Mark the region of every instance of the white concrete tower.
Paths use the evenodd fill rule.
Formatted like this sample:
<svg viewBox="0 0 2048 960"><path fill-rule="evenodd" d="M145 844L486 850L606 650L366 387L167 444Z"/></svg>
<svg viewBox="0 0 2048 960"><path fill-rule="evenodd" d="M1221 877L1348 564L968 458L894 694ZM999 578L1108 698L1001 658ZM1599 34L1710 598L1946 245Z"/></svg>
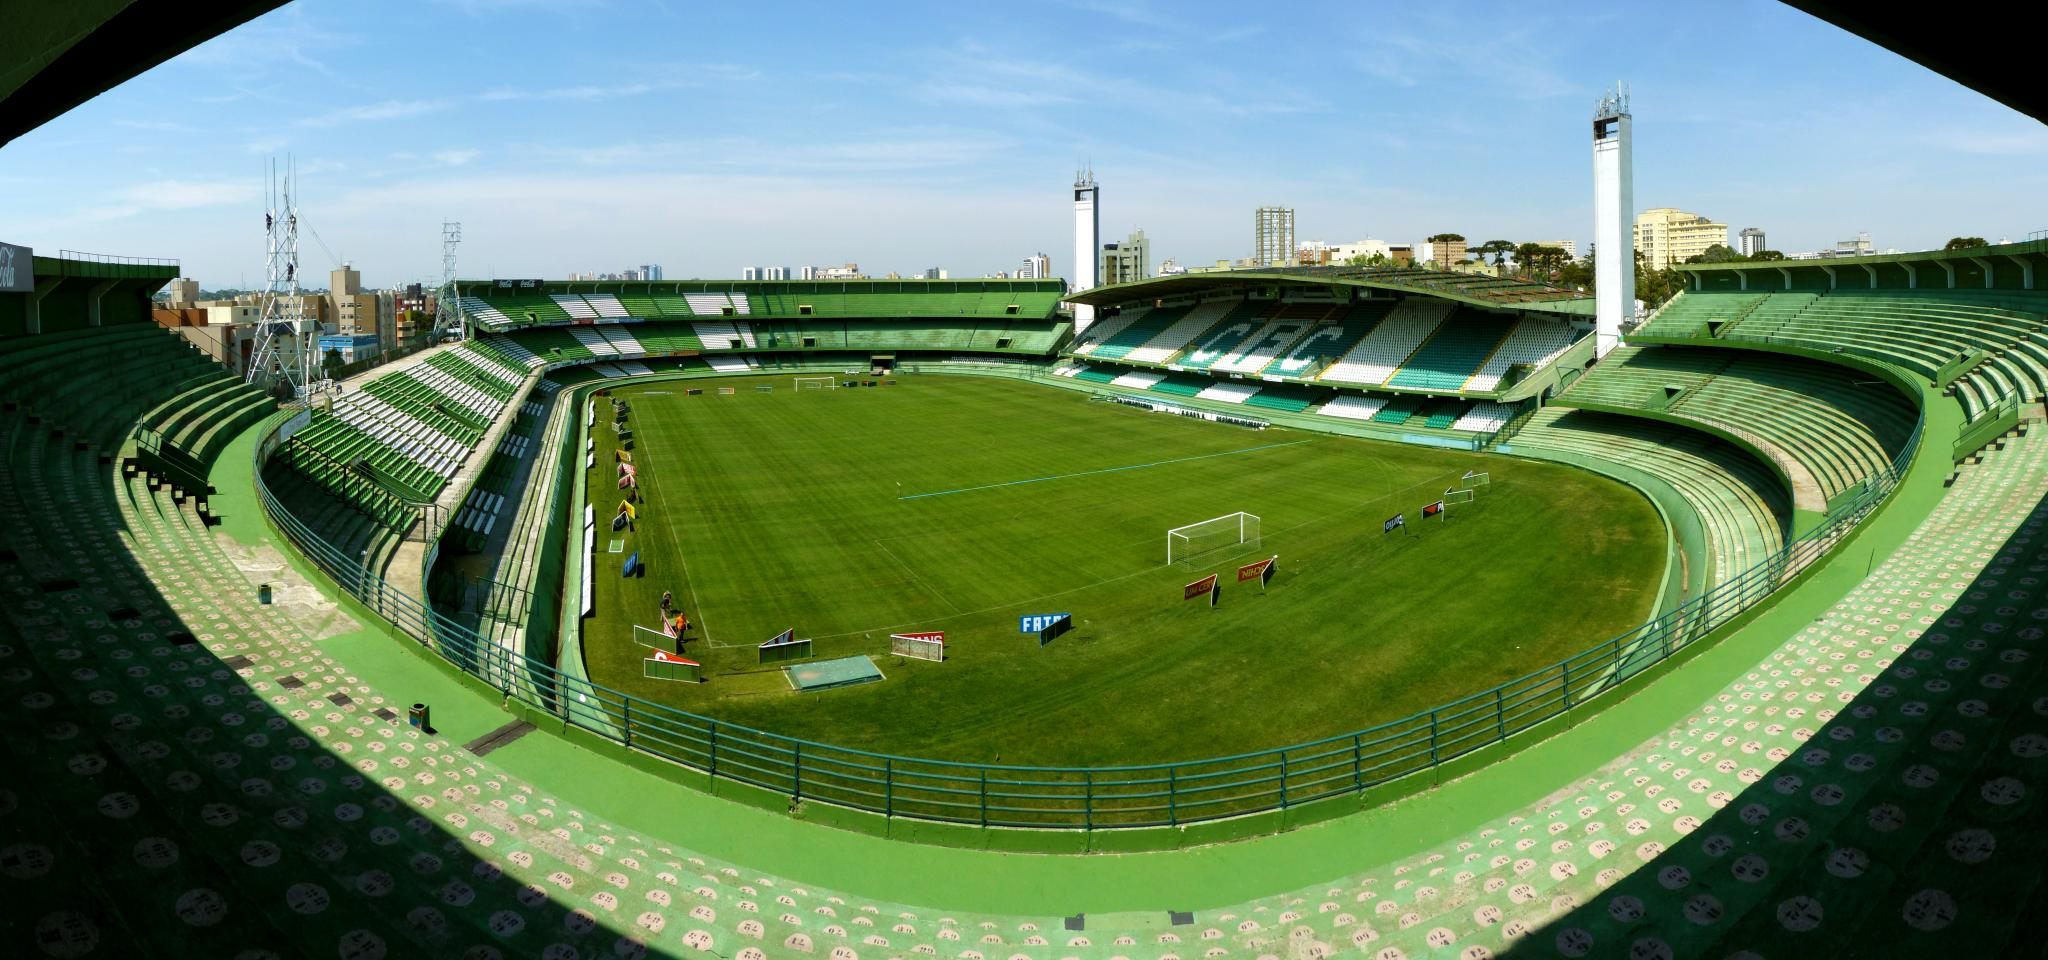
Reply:
<svg viewBox="0 0 2048 960"><path fill-rule="evenodd" d="M1632 233L1633 202L1631 117L1626 87L1619 85L1599 101L1593 122L1595 279L1596 285L1596 354L1603 357L1618 344L1623 321L1632 319L1635 309L1634 243Z"/></svg>
<svg viewBox="0 0 2048 960"><path fill-rule="evenodd" d="M1098 199L1099 187L1092 175L1092 168L1077 173L1073 191L1075 220L1075 252L1069 286L1069 293L1080 293L1097 285L1100 266L1101 248ZM1073 304L1076 334L1086 330L1095 315L1091 305Z"/></svg>

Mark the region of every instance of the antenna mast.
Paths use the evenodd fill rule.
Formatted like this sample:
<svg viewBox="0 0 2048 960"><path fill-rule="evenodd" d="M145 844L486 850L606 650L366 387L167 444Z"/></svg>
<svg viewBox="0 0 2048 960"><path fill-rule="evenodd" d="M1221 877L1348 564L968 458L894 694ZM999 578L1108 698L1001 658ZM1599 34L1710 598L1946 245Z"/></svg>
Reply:
<svg viewBox="0 0 2048 960"><path fill-rule="evenodd" d="M466 319L457 289L457 264L458 248L462 238L461 223L449 221L442 224L443 270L441 284L436 296L436 307L432 341L437 343L450 334L465 339L468 335Z"/></svg>
<svg viewBox="0 0 2048 960"><path fill-rule="evenodd" d="M280 184L276 161L272 159L267 182L266 237L266 289L262 296L256 342L245 374L247 382L273 389L280 380L291 385L295 398L302 398L313 377L313 361L317 346L306 342L315 332L313 322L304 317L304 300L298 284L298 219L293 182L295 166L289 159Z"/></svg>

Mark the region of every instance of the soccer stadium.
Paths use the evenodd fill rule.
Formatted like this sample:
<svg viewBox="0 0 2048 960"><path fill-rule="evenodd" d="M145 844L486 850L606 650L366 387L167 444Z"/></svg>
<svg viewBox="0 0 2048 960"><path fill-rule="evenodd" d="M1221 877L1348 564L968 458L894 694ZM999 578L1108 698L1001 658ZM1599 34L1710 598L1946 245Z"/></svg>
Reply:
<svg viewBox="0 0 2048 960"><path fill-rule="evenodd" d="M1626 264L1602 260L1599 288L1403 265L1261 265L1139 278L592 280L451 276L423 349L301 381L285 375L306 332L266 314L245 374L168 329L152 297L183 274L179 262L0 247L1 664L12 734L0 739L0 930L11 956L968 958L2037 956L2048 898L2039 830L2048 765L2048 676L2043 676L2048 320L2048 237L1936 251L1678 264L1675 296L1630 316ZM28 13L0 99L9 140L277 4L235 4L195 20L167 4L110 2ZM1627 244L1627 102L1605 100L1594 129L1596 231ZM1939 34L1901 41L1818 4L1813 11L1999 98L2037 96L1954 66ZM1076 180L1076 235L1092 251L1093 180Z"/></svg>

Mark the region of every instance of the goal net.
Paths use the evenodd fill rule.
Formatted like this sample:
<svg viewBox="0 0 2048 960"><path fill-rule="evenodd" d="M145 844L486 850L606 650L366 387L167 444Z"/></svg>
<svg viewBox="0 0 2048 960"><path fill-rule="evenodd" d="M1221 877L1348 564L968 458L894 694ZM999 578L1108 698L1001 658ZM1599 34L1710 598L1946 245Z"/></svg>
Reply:
<svg viewBox="0 0 2048 960"><path fill-rule="evenodd" d="M1260 517L1241 511L1196 523L1174 528L1167 532L1168 564L1188 564L1257 548L1260 543Z"/></svg>
<svg viewBox="0 0 2048 960"><path fill-rule="evenodd" d="M834 378L829 376L794 377L794 389L801 390L835 389L837 384Z"/></svg>

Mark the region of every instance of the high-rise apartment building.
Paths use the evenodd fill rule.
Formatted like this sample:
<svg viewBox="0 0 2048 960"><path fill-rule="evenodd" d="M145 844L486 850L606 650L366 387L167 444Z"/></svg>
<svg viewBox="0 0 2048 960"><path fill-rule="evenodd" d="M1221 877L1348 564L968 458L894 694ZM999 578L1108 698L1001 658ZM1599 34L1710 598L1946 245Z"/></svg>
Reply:
<svg viewBox="0 0 2048 960"><path fill-rule="evenodd" d="M1646 267L1653 270L1662 270L1700 254L1715 245L1726 245L1728 241L1728 226L1693 213L1672 208L1651 208L1637 215L1634 225L1634 249L1643 254Z"/></svg>
<svg viewBox="0 0 2048 960"><path fill-rule="evenodd" d="M1102 251L1102 266L1100 277L1103 284L1124 283L1144 279L1150 276L1149 242L1142 230L1136 230L1121 242L1104 244Z"/></svg>
<svg viewBox="0 0 2048 960"><path fill-rule="evenodd" d="M1738 252L1747 257L1768 249L1765 232L1757 227L1747 227L1740 230Z"/></svg>
<svg viewBox="0 0 2048 960"><path fill-rule="evenodd" d="M1295 235L1295 213L1293 209L1279 206L1261 206L1255 210L1254 248L1251 258L1253 266L1288 266L1294 263L1296 250Z"/></svg>
<svg viewBox="0 0 2048 960"><path fill-rule="evenodd" d="M1042 252L1025 258L1017 274L1017 279L1047 279L1052 276L1049 257Z"/></svg>

